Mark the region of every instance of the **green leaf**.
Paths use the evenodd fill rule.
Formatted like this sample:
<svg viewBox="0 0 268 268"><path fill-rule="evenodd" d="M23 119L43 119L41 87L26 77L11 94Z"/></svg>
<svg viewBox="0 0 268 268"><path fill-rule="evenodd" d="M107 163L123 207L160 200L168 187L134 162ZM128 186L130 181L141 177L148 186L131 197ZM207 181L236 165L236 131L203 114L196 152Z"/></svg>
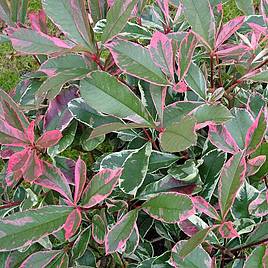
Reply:
<svg viewBox="0 0 268 268"><path fill-rule="evenodd" d="M94 40L93 32L89 22L88 16L85 5L84 1L76 0L71 1L61 0L53 1L55 0L42 0L42 4L45 11L47 15L69 38L88 49L93 53L96 53L96 48L93 40Z"/></svg>
<svg viewBox="0 0 268 268"><path fill-rule="evenodd" d="M224 105L220 104L213 104L215 105L208 104L204 104L196 109L193 114L197 120L197 123L200 124L206 123L210 123L212 122L216 124L220 124L225 122L233 118L232 114L230 112Z"/></svg>
<svg viewBox="0 0 268 268"><path fill-rule="evenodd" d="M129 42L116 38L111 42L105 45L110 51L116 63L121 70L133 76L152 83L158 85L169 85L169 83L159 67L154 64L150 56L148 49L141 46L135 43Z"/></svg>
<svg viewBox="0 0 268 268"><path fill-rule="evenodd" d="M128 124L117 122L113 123L111 123L100 126L97 127L92 130L90 137L91 139L103 136L104 135L113 132L118 132L121 130L125 130L139 128L147 128L151 126L147 124L142 124L130 123Z"/></svg>
<svg viewBox="0 0 268 268"><path fill-rule="evenodd" d="M209 201L211 198L216 188L219 178L220 172L227 158L227 154L223 152L216 149L214 149L203 156L202 159L203 163L202 164L199 168L199 173L204 184L202 188L202 196L203 196Z"/></svg>
<svg viewBox="0 0 268 268"><path fill-rule="evenodd" d="M137 120L148 123L154 125L153 120L151 116L140 100L127 86L120 82L114 77L107 73L99 71L96 71L91 73L90 77L85 79L81 81L81 85L80 89L82 98L93 108L100 112L101 112L117 116L123 118L134 116L138 117Z"/></svg>
<svg viewBox="0 0 268 268"><path fill-rule="evenodd" d="M265 155L266 157L265 163L261 166L257 173L252 176L253 179L256 180L263 177L264 176L268 174L268 143L264 143L260 145L256 151L252 154L251 155L252 158L262 155Z"/></svg>
<svg viewBox="0 0 268 268"><path fill-rule="evenodd" d="M82 98L78 98L73 100L68 103L68 108L75 119L84 124L90 127L96 128L97 127L106 124L117 122L122 122L121 120L115 117L109 116L104 116L99 113L88 105Z"/></svg>
<svg viewBox="0 0 268 268"><path fill-rule="evenodd" d="M210 49L213 49L215 36L216 33L215 20L211 5L210 7L210 2L206 0L183 0L182 2L185 9L184 12L185 16L192 28L192 29Z"/></svg>
<svg viewBox="0 0 268 268"><path fill-rule="evenodd" d="M207 252L200 245L197 247L188 255L184 258L184 259L179 256L181 250L187 241L184 240L179 242L173 247L171 255L171 259L170 261L173 265L174 267L187 268L204 268L213 267L212 261L211 258Z"/></svg>
<svg viewBox="0 0 268 268"><path fill-rule="evenodd" d="M73 44L69 42L55 37L51 37L45 34L42 34L36 31L24 28L18 28L9 34L9 37L15 50L28 54L50 54L63 51L72 48Z"/></svg>
<svg viewBox="0 0 268 268"><path fill-rule="evenodd" d="M254 7L253 0L235 0L237 6L244 14L250 16L248 15L252 15L255 14L254 9Z"/></svg>
<svg viewBox="0 0 268 268"><path fill-rule="evenodd" d="M173 154L165 153L157 151L152 151L150 158L149 163L148 173L152 173L158 171L159 169L163 169L168 167L178 160L180 159L180 157Z"/></svg>
<svg viewBox="0 0 268 268"><path fill-rule="evenodd" d="M108 232L105 238L105 246L106 254L108 254L119 251L123 250L123 249L133 230L138 216L138 210L132 210L122 217Z"/></svg>
<svg viewBox="0 0 268 268"><path fill-rule="evenodd" d="M193 205L191 199L187 196L182 194L172 193L161 193L152 198L147 201L142 205L142 209L148 214L155 219L168 223L176 223L180 221L185 219L191 215L194 214L193 209L194 211Z"/></svg>
<svg viewBox="0 0 268 268"><path fill-rule="evenodd" d="M128 194L134 195L135 196L137 191L142 184L144 180L147 173L150 155L151 155L152 147L152 143L148 143L144 145L144 146L130 154L127 158L123 164L123 171L119 181L119 186L122 191Z"/></svg>
<svg viewBox="0 0 268 268"><path fill-rule="evenodd" d="M126 0L117 0L110 9L107 14L107 21L106 26L102 35L102 42L104 43L119 33L124 27L126 25L131 13L138 1L139 0L132 0L134 1Z"/></svg>
<svg viewBox="0 0 268 268"><path fill-rule="evenodd" d="M77 259L81 257L85 252L88 246L89 240L90 242L91 234L91 226L89 226L81 232L79 236L76 240L72 248L72 255L74 259Z"/></svg>
<svg viewBox="0 0 268 268"><path fill-rule="evenodd" d="M199 231L193 235L190 239L186 241L180 249L179 256L184 259L187 255L188 255L198 246L204 241L210 232L211 230L211 228L207 228Z"/></svg>
<svg viewBox="0 0 268 268"><path fill-rule="evenodd" d="M256 268L260 268L264 267L263 264L263 258L265 254L266 248L266 246L265 245L261 245L255 248L247 259L243 267L246 268L250 268L254 267Z"/></svg>
<svg viewBox="0 0 268 268"><path fill-rule="evenodd" d="M234 201L236 194L243 183L245 178L246 169L246 165L245 158L241 151L230 158L225 164L221 172L219 186L219 203L221 211L222 217L225 218Z"/></svg>
<svg viewBox="0 0 268 268"><path fill-rule="evenodd" d="M178 152L183 151L190 147L191 146L196 144L197 140L197 136L194 130L194 129L196 122L194 118L190 116L186 116L179 121L181 122L176 122L167 127L164 131L160 136L160 143L163 150L169 152Z"/></svg>
<svg viewBox="0 0 268 268"><path fill-rule="evenodd" d="M84 69L85 68L71 68L73 69L68 69L62 72L57 73L57 74L46 79L44 82L39 88L36 93L36 100L39 105L46 97L49 101L50 101L56 97L60 92L62 88L67 82L75 80L79 80L84 77L85 77L89 70L88 68Z"/></svg>
<svg viewBox="0 0 268 268"><path fill-rule="evenodd" d="M207 87L205 78L202 72L198 66L196 64L192 63L190 66L188 71L185 77L185 81L190 88L198 95L201 99L206 100L207 94Z"/></svg>
<svg viewBox="0 0 268 268"><path fill-rule="evenodd" d="M97 214L95 214L92 219L92 235L95 241L99 244L103 244L104 242L105 237L106 233L106 226L102 218Z"/></svg>
<svg viewBox="0 0 268 268"><path fill-rule="evenodd" d="M262 71L254 75L249 77L248 79L256 82L261 82L268 83L268 71L266 70L264 71Z"/></svg>
<svg viewBox="0 0 268 268"><path fill-rule="evenodd" d="M41 238L55 232L61 228L62 228L68 216L73 209L74 208L63 206L49 206L40 208L16 213L10 216L0 219L0 228L1 232L0 241L0 251L7 251L17 249L31 244L37 241Z"/></svg>

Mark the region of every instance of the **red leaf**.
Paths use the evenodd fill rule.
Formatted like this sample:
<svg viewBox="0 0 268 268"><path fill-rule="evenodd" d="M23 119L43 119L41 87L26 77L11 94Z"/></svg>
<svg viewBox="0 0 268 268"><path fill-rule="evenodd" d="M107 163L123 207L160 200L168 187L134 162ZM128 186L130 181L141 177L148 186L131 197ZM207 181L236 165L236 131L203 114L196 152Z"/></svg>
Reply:
<svg viewBox="0 0 268 268"><path fill-rule="evenodd" d="M87 171L85 162L79 157L79 158L76 163L75 168L75 185L74 202L76 205L78 201L79 201L83 191L86 181L86 175Z"/></svg>
<svg viewBox="0 0 268 268"><path fill-rule="evenodd" d="M227 222L222 223L219 228L219 231L222 237L225 238L232 238L239 237L239 235L236 230L235 230L232 222L231 221L227 221Z"/></svg>
<svg viewBox="0 0 268 268"><path fill-rule="evenodd" d="M37 140L36 145L38 147L43 148L47 148L53 146L59 142L59 141L62 137L62 133L58 130L51 130L46 132Z"/></svg>
<svg viewBox="0 0 268 268"><path fill-rule="evenodd" d="M68 240L76 233L81 223L82 219L81 213L79 209L74 209L69 215L63 227L65 231L65 239Z"/></svg>
<svg viewBox="0 0 268 268"><path fill-rule="evenodd" d="M233 19L224 25L223 26L217 37L216 41L215 48L216 49L222 44L242 26L244 22L245 18L244 16L241 16L234 19Z"/></svg>

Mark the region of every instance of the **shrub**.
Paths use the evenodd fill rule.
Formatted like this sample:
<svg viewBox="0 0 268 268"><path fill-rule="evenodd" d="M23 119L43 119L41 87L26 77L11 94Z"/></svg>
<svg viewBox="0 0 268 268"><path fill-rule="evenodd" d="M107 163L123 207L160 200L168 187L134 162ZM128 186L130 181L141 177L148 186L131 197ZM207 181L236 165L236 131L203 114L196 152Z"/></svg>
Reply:
<svg viewBox="0 0 268 268"><path fill-rule="evenodd" d="M0 16L5 23L0 42L10 42L18 54L34 56L39 66L37 71L23 74L20 82L10 94L0 91L0 131L1 157L4 161L0 184L0 262L3 267L222 267L266 267L268 260L266 244L268 240L267 201L268 148L266 140L267 128L267 95L268 71L267 67L268 1L263 0L256 7L248 1L236 1L238 8L245 14L223 23L225 1L215 0L150 1L140 0L95 1L71 0L42 0L42 10L36 13L31 12L27 15L27 1L1 1ZM47 17L57 28L52 36L47 26Z"/></svg>

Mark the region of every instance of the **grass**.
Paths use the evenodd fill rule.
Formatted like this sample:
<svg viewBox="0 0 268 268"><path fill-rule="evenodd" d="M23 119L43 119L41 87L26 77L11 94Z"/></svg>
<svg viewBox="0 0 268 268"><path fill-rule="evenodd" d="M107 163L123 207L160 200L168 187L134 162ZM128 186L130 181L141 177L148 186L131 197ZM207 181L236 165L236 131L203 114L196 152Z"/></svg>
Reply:
<svg viewBox="0 0 268 268"><path fill-rule="evenodd" d="M9 91L14 88L19 81L21 75L25 73L36 69L37 67L35 60L30 56L18 56L9 44L0 44L0 87L7 91ZM237 16L241 15L241 11L236 7L235 0L230 0L224 7L225 20L228 20ZM41 6L41 0L30 0L29 11L35 11L40 10ZM53 28L52 27L49 22L49 28Z"/></svg>

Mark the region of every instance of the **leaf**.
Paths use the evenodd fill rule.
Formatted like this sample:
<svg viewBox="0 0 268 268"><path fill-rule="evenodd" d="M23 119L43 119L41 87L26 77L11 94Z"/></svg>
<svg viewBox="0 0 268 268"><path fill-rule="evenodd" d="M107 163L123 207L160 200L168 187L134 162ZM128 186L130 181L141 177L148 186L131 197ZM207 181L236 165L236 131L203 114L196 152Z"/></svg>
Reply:
<svg viewBox="0 0 268 268"><path fill-rule="evenodd" d="M240 151L240 150L236 142L230 133L225 126L219 125L217 126L213 125L209 125L209 129L208 138L211 143L224 152L234 154Z"/></svg>
<svg viewBox="0 0 268 268"><path fill-rule="evenodd" d="M44 171L42 175L34 181L35 184L40 185L46 188L51 189L58 192L59 193L68 200L72 202L73 198L72 197L71 191L67 180L61 171L57 168L50 164L46 162L44 162Z"/></svg>
<svg viewBox="0 0 268 268"><path fill-rule="evenodd" d="M256 74L253 74L255 75L249 77L249 81L250 80L257 82L262 82L267 83L268 81L268 71L266 70L260 72Z"/></svg>
<svg viewBox="0 0 268 268"><path fill-rule="evenodd" d="M139 99L129 88L119 81L114 77L107 73L99 71L96 71L91 73L90 77L83 80L81 82L80 90L82 98L92 107L100 112L114 115L123 118L134 116L138 116L137 121L146 122L153 125L153 120L151 116L147 110Z"/></svg>
<svg viewBox="0 0 268 268"><path fill-rule="evenodd" d="M250 215L252 215L256 217L263 217L267 215L268 213L268 203L266 195L267 195L267 191L265 190L260 192L256 199L253 200L249 205L249 211Z"/></svg>
<svg viewBox="0 0 268 268"><path fill-rule="evenodd" d="M199 231L195 234L181 246L179 253L179 257L183 259L199 246L202 242L204 242L206 238L211 231L212 228L207 228Z"/></svg>
<svg viewBox="0 0 268 268"><path fill-rule="evenodd" d="M142 205L142 209L148 214L155 219L168 223L176 223L183 220L193 214L194 214L194 209L193 204L191 200L188 196L182 194L172 193L162 193L158 194L147 201Z"/></svg>
<svg viewBox="0 0 268 268"><path fill-rule="evenodd" d="M10 125L4 120L1 117L0 119L0 143L3 145L10 145L19 147L23 147L27 145L29 143L28 139L23 132L15 128Z"/></svg>
<svg viewBox="0 0 268 268"><path fill-rule="evenodd" d="M105 247L106 255L114 252L123 251L127 241L131 235L132 232L135 226L136 221L138 216L138 210L132 210L129 212L120 219L108 232L105 238Z"/></svg>
<svg viewBox="0 0 268 268"><path fill-rule="evenodd" d="M171 165L175 162L181 158L173 154L158 152L160 151L152 151L151 155L149 160L148 173L152 173L157 171L160 169L168 168Z"/></svg>
<svg viewBox="0 0 268 268"><path fill-rule="evenodd" d="M178 76L180 80L184 79L188 72L190 67L192 64L192 59L197 42L197 40L195 36L191 30L190 32L186 34L186 35L183 39L180 44L179 49L177 56L178 68Z"/></svg>
<svg viewBox="0 0 268 268"><path fill-rule="evenodd" d="M266 250L266 246L264 245L259 245L259 246L255 248L247 259L244 265L244 268L259 267L263 267L263 258L265 254Z"/></svg>
<svg viewBox="0 0 268 268"><path fill-rule="evenodd" d="M234 108L230 110L230 111L233 116L230 120L225 123L224 125L240 149L243 150L245 147L245 140L248 129L252 124L253 122L252 117L248 111L244 109Z"/></svg>
<svg viewBox="0 0 268 268"><path fill-rule="evenodd" d="M221 211L222 217L224 220L227 214L231 207L234 201L236 194L243 183L245 178L246 166L245 158L243 153L237 153L228 160L223 167L220 177L219 188L219 203Z"/></svg>
<svg viewBox="0 0 268 268"><path fill-rule="evenodd" d="M73 69L68 69L62 72L60 72L46 79L42 84L37 91L35 96L37 104L40 104L46 98L50 101L52 101L60 92L63 86L68 82L74 80L79 80L85 77L86 75L90 70L91 69L85 68L87 69L79 68L71 68Z"/></svg>
<svg viewBox="0 0 268 268"><path fill-rule="evenodd" d="M58 130L52 130L45 132L36 142L36 146L40 148L46 148L51 147L58 143L59 141L62 137L62 133Z"/></svg>
<svg viewBox="0 0 268 268"><path fill-rule="evenodd" d="M41 208L19 212L7 217L0 219L1 232L0 241L0 251L7 251L16 249L27 246L37 241L42 237L44 237L61 229L69 214L73 209L65 206L48 206Z"/></svg>
<svg viewBox="0 0 268 268"><path fill-rule="evenodd" d="M189 268L187 267L196 268L204 268L213 267L212 260L208 253L203 249L200 245L197 247L190 253L184 259L180 257L180 252L181 250L187 242L188 241L183 240L179 242L173 247L171 254L171 258L170 263L176 268Z"/></svg>
<svg viewBox="0 0 268 268"><path fill-rule="evenodd" d="M200 69L196 64L192 63L189 67L188 71L185 77L185 81L186 83L201 99L206 100L207 90L206 80L205 79L203 74Z"/></svg>
<svg viewBox="0 0 268 268"><path fill-rule="evenodd" d="M68 216L65 223L64 222L63 228L65 231L65 239L68 240L76 233L81 223L82 219L81 211L78 209L74 209Z"/></svg>
<svg viewBox="0 0 268 268"><path fill-rule="evenodd" d="M192 197L191 199L193 203L195 208L200 212L203 213L211 218L212 218L218 221L220 220L220 217L218 213L215 208L202 197L200 196L194 196L196 197Z"/></svg>
<svg viewBox="0 0 268 268"><path fill-rule="evenodd" d="M51 20L71 39L79 44L80 44L86 48L88 48L90 52L95 53L96 49L93 39L94 39L92 30L87 15L86 8L83 1L75 0L66 1L64 0L60 0L56 1L52 0L42 0L42 5L46 13Z"/></svg>
<svg viewBox="0 0 268 268"><path fill-rule="evenodd" d="M29 122L29 121L24 114L20 107L6 92L1 89L0 90L0 105L1 117L3 117L9 124L10 125L22 131L23 131L28 128Z"/></svg>
<svg viewBox="0 0 268 268"><path fill-rule="evenodd" d="M91 226L89 226L81 232L79 236L76 240L72 248L72 255L74 259L77 259L84 255L85 252L87 248L89 242L91 238Z"/></svg>
<svg viewBox="0 0 268 268"><path fill-rule="evenodd" d="M99 244L103 244L106 234L106 228L105 224L103 220L99 215L95 214L92 219L92 235L95 241Z"/></svg>
<svg viewBox="0 0 268 268"><path fill-rule="evenodd" d="M78 121L90 127L95 127L114 122L122 122L121 120L115 117L109 116L104 116L99 113L88 105L82 98L78 98L73 100L68 103L68 108L74 118Z"/></svg>
<svg viewBox="0 0 268 268"><path fill-rule="evenodd" d="M250 154L254 152L260 145L266 132L267 126L267 118L266 111L262 110L261 110L250 128L248 129L245 140L245 145L247 153L248 154Z"/></svg>
<svg viewBox="0 0 268 268"><path fill-rule="evenodd" d="M215 48L217 48L220 46L233 35L236 31L240 29L240 27L244 24L245 18L244 16L239 16L241 17L237 17L224 24L221 30L217 36L216 41ZM242 0L243 1L245 0Z"/></svg>
<svg viewBox="0 0 268 268"><path fill-rule="evenodd" d="M151 143L146 143L144 146L130 154L127 158L123 164L123 171L119 181L119 186L121 190L125 193L135 196L137 191L144 181L147 173L149 162L150 154L151 156L152 147Z"/></svg>
<svg viewBox="0 0 268 268"><path fill-rule="evenodd" d="M135 223L135 225L130 237L129 238L126 244L125 254L130 255L134 253L138 246L140 241L139 233L137 225Z"/></svg>
<svg viewBox="0 0 268 268"><path fill-rule="evenodd" d="M219 179L221 169L225 162L227 158L227 154L223 152L216 149L214 149L203 156L201 160L202 160L202 165L199 166L199 173L201 178L204 183L201 194L203 196L207 199L206 200L210 201L215 190ZM213 163L213 165L210 164Z"/></svg>
<svg viewBox="0 0 268 268"><path fill-rule="evenodd" d="M87 177L87 170L85 162L79 157L79 158L76 163L75 168L75 188L74 199L74 203L77 204L80 199L81 196L85 186Z"/></svg>
<svg viewBox="0 0 268 268"><path fill-rule="evenodd" d="M140 124L132 123L124 124L126 123L114 122L116 123L111 123L96 127L97 128L94 128L90 135L90 138L93 139L97 138L112 132L118 132L122 130L125 130L139 128L147 128L151 126L147 124Z"/></svg>
<svg viewBox="0 0 268 268"><path fill-rule="evenodd" d="M122 173L122 168L118 168L113 170L109 169L104 169L99 172L95 175L94 175L92 179L87 186L84 191L81 200L81 204L84 208L88 208L92 207L101 202L105 199L111 194L119 179Z"/></svg>
<svg viewBox="0 0 268 268"><path fill-rule="evenodd" d="M140 45L117 38L116 38L111 42L105 45L110 51L112 55L117 66L124 72L138 78L152 83L158 85L169 85L169 83L162 72L161 69L154 64L151 59L150 54L148 49L143 47Z"/></svg>
<svg viewBox="0 0 268 268"><path fill-rule="evenodd" d="M183 151L190 147L191 146L196 144L197 140L197 136L194 130L195 124L196 122L194 118L190 116L186 116L179 121L181 122L176 122L172 124L165 129L163 133L160 134L160 143L163 150L169 152L178 152Z"/></svg>
<svg viewBox="0 0 268 268"><path fill-rule="evenodd" d="M219 232L223 238L229 239L239 237L239 235L235 229L234 230L233 223L230 221L226 221L228 222L223 222L219 227Z"/></svg>
<svg viewBox="0 0 268 268"><path fill-rule="evenodd" d="M55 37L51 37L43 33L30 30L31 29L19 28L10 28L6 31L8 31L8 35L12 43L14 49L17 51L28 54L44 54L46 55L58 52L61 52L65 50L73 48L73 44Z"/></svg>
<svg viewBox="0 0 268 268"><path fill-rule="evenodd" d="M250 233L250 234L243 245L248 245L258 243L262 241L264 241L268 239L267 226L268 228L268 221L264 221L264 222L257 224L256 227L253 232Z"/></svg>
<svg viewBox="0 0 268 268"><path fill-rule="evenodd" d="M115 3L110 9L107 14L107 23L101 38L103 43L104 43L112 38L121 32L121 31L127 23L128 20L131 14L131 13L138 1L136 0L132 1L128 0L119 0L115 2Z"/></svg>
<svg viewBox="0 0 268 268"><path fill-rule="evenodd" d="M233 118L232 114L230 112L224 105L220 104L215 104L213 105L209 104L205 104L200 106L193 112L193 114L197 120L197 123L203 126L213 123L214 124L221 124Z"/></svg>
<svg viewBox="0 0 268 268"><path fill-rule="evenodd" d="M62 251L58 250L52 250L50 251L41 251L34 253L27 258L20 266L20 268L24 268L36 266L34 267L48 267L51 263L54 260L59 257L62 253Z"/></svg>
<svg viewBox="0 0 268 268"><path fill-rule="evenodd" d="M173 80L174 78L174 59L172 45L171 41L166 35L158 31L154 33L150 42L149 49L150 54L152 59L156 66L158 66L162 71L164 73L171 79Z"/></svg>
<svg viewBox="0 0 268 268"><path fill-rule="evenodd" d="M211 49L213 49L213 44L215 36L216 31L215 20L212 8L208 0L203 0L198 1L194 0L183 0L182 3L185 9L184 12L185 16L192 28L192 29L198 36L201 40L207 46Z"/></svg>
<svg viewBox="0 0 268 268"><path fill-rule="evenodd" d="M266 143L264 143L260 145L255 152L250 156L255 157L262 155L266 157L266 159L264 163L259 169L256 174L253 175L253 178L260 178L266 175L267 175L268 171L268 144Z"/></svg>
<svg viewBox="0 0 268 268"><path fill-rule="evenodd" d="M237 7L246 15L251 15L255 14L254 9L254 5L252 0L235 0Z"/></svg>

